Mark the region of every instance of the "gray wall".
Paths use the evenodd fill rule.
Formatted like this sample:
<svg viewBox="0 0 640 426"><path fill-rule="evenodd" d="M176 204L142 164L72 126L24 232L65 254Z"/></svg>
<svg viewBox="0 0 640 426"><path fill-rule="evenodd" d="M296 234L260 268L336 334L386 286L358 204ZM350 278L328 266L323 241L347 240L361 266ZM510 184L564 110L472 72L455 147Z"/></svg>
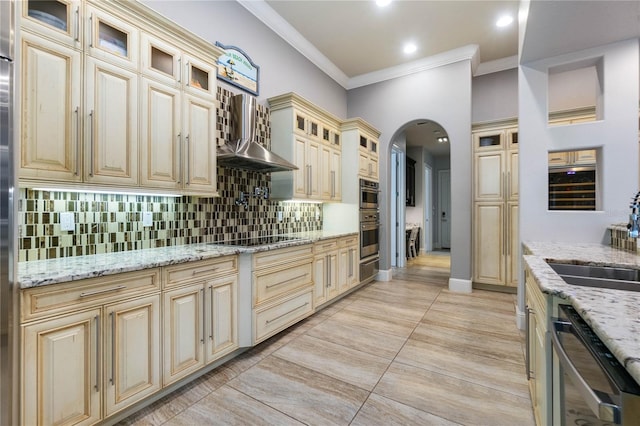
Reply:
<svg viewBox="0 0 640 426"><path fill-rule="evenodd" d="M478 123L518 117L518 72L516 68L495 73L478 76L473 78L472 86L472 123Z"/></svg>
<svg viewBox="0 0 640 426"><path fill-rule="evenodd" d="M266 105L266 98L292 91L341 118L346 118L346 90L329 77L238 3L234 1L187 1L165 0L144 0L143 3L197 35L213 43L218 41L226 45L232 45L241 48L260 68L260 88L259 103ZM221 83L234 92L240 92L238 88Z"/></svg>
<svg viewBox="0 0 640 426"><path fill-rule="evenodd" d="M382 224L388 223L390 204L388 197L390 177L390 150L394 137L402 132L407 125L419 120L428 119L439 123L449 135L451 147L452 225L451 277L456 280L470 280L471 274L471 175L471 151L470 142L471 120L471 65L469 60L460 62L396 79L350 90L348 94L348 115L361 117L373 124L381 131L380 144L380 184L383 196L381 208ZM381 231L381 270L390 269L390 233L387 225Z"/></svg>

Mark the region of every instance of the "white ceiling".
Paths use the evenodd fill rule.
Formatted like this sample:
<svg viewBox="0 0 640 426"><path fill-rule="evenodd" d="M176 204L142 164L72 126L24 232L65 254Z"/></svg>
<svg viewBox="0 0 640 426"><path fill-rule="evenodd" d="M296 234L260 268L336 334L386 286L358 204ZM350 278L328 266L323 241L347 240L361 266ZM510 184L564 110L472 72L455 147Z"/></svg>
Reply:
<svg viewBox="0 0 640 426"><path fill-rule="evenodd" d="M267 0L268 4L350 78L359 75L387 68L473 44L480 45L480 61L491 61L517 54L517 21L518 1L395 1L383 8L377 6L375 1L295 1ZM514 22L508 27L500 29L494 25L498 17L506 12L514 16ZM406 41L412 41L418 45L418 51L410 56L405 55L401 48Z"/></svg>

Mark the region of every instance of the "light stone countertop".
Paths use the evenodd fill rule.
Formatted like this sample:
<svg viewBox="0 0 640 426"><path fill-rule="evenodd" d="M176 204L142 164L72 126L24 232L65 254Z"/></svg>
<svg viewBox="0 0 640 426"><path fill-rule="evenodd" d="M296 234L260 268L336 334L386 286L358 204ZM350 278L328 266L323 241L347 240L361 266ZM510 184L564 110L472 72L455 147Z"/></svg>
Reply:
<svg viewBox="0 0 640 426"><path fill-rule="evenodd" d="M311 231L289 234L285 234L297 240L250 247L228 246L211 243L205 243L111 253L24 262L18 262L18 286L22 289L58 283L68 282L114 274L208 259L242 253L254 253L288 247L307 244L326 239L354 235L358 232L337 232Z"/></svg>
<svg viewBox="0 0 640 426"><path fill-rule="evenodd" d="M547 260L562 263L569 263L593 265L614 265L640 269L640 256L600 244L524 242L524 261L540 285L542 292L567 300L579 313L636 381L640 384L640 292L596 288L566 284L546 262Z"/></svg>

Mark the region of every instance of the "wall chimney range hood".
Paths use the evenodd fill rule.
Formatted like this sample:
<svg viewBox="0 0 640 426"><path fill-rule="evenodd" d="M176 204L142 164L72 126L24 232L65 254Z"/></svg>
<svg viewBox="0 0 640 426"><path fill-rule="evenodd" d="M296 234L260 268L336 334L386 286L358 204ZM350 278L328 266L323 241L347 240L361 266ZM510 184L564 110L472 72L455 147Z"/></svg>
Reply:
<svg viewBox="0 0 640 426"><path fill-rule="evenodd" d="M225 142L225 144L217 147L217 163L224 167L256 171L265 173L271 172L297 170L298 167L267 149L258 143L256 138L257 120L256 98L246 94L238 94L230 98L231 110L231 140Z"/></svg>

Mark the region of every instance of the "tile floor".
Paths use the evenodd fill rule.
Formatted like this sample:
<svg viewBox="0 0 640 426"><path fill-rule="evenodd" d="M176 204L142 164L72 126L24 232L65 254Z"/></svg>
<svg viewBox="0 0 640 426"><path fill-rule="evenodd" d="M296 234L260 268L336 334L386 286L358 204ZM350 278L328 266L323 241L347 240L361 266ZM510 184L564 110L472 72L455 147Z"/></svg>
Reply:
<svg viewBox="0 0 640 426"><path fill-rule="evenodd" d="M123 421L120 425L330 425L534 425L525 373L521 334L515 327L515 295L476 290L471 294L450 293L447 289L448 269L423 262L395 271L392 282L374 282L273 338L263 343Z"/></svg>

